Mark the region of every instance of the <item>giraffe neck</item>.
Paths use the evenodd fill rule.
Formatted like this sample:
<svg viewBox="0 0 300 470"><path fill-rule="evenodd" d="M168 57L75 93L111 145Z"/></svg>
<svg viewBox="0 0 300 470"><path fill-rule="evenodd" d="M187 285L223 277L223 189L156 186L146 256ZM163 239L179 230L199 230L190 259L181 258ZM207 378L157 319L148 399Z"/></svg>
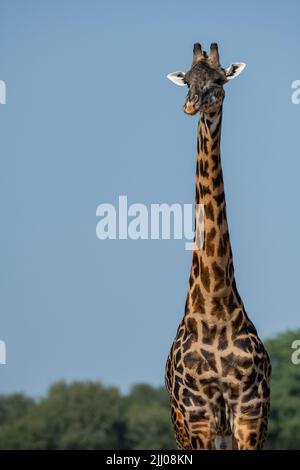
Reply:
<svg viewBox="0 0 300 470"><path fill-rule="evenodd" d="M196 205L201 204L203 208L204 224L204 238L202 247L193 250L193 260L190 281L190 293L197 297L215 299L228 298L230 303L241 303L235 284L233 261L228 228L223 178L220 154L220 145L222 114L222 107L217 112L204 115L202 112L199 119L197 149L198 153L196 171L196 192L195 201Z"/></svg>

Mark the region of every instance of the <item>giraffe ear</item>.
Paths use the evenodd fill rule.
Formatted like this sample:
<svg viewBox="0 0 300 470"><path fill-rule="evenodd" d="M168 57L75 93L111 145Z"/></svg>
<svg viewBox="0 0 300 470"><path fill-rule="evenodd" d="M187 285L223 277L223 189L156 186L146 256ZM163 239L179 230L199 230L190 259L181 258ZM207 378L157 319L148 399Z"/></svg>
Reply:
<svg viewBox="0 0 300 470"><path fill-rule="evenodd" d="M225 68L225 72L227 80L230 80L237 77L244 69L246 66L246 64L244 63L232 63L226 70Z"/></svg>
<svg viewBox="0 0 300 470"><path fill-rule="evenodd" d="M185 73L181 71L178 71L170 73L167 76L167 78L177 85L180 86L186 86L186 84L184 80L185 78Z"/></svg>

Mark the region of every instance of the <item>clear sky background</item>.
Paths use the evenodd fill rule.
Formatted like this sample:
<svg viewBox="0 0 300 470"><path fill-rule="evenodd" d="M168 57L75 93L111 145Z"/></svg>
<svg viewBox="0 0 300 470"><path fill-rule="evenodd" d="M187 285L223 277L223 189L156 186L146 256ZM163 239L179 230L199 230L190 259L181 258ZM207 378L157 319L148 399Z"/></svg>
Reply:
<svg viewBox="0 0 300 470"><path fill-rule="evenodd" d="M184 241L99 241L95 234L97 205L104 202L117 204L119 194L127 194L129 203L192 203L194 199L194 180L197 120L181 112L186 90L174 86L165 78L168 72L188 68L191 62L193 42L199 41L208 49L210 42L218 41L223 67L235 61L245 61L248 67L238 78L226 86L222 142L222 153L228 212L238 286L248 312L264 339L287 329L299 327L299 229L299 129L300 107L291 103L291 82L300 78L300 1L188 1L0 0L0 78L7 83L7 104L0 107L1 162L0 181L1 226L0 237L0 338L7 344L7 366L0 366L0 393L23 391L40 397L55 380L94 379L120 386L124 392L134 383L143 381L156 385L163 383L165 361L184 308L191 256L184 248Z"/></svg>

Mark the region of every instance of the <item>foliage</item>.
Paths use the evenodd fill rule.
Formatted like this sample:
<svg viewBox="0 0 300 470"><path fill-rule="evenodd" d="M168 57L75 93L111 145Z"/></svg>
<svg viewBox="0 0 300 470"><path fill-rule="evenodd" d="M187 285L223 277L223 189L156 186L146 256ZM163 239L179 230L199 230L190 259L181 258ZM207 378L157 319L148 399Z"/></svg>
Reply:
<svg viewBox="0 0 300 470"><path fill-rule="evenodd" d="M48 395L20 418L5 423L0 426L0 448L6 449L111 449L118 447L122 432L122 420L120 420L121 398L117 389L110 387L105 388L101 384L90 382L75 382L69 385L59 381L49 389ZM7 400L3 396L0 400L0 408L2 400ZM15 404L12 399L11 406Z"/></svg>
<svg viewBox="0 0 300 470"><path fill-rule="evenodd" d="M174 449L174 444L173 433L171 428L171 424L169 406L169 398L164 388L154 388L145 384L141 384L133 387L130 394L124 398L123 404L126 427L126 431L124 444L124 448L137 450L140 449Z"/></svg>
<svg viewBox="0 0 300 470"><path fill-rule="evenodd" d="M283 333L273 339L266 341L265 344L270 356L272 364L271 395L271 407L267 447L273 449L300 449L300 366L292 363L291 356L294 350L290 348L294 340L300 340L300 330Z"/></svg>

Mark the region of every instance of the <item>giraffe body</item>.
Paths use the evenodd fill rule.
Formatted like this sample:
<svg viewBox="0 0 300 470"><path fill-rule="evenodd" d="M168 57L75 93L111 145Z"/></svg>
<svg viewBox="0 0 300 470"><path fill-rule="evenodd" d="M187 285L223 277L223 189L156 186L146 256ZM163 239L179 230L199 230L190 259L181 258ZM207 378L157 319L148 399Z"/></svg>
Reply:
<svg viewBox="0 0 300 470"><path fill-rule="evenodd" d="M196 203L204 206L204 243L202 247L193 251L192 265L184 316L178 328L166 365L165 381L170 397L171 413L178 449L203 449L230 448L230 441L235 449L261 449L266 436L269 407L269 382L271 371L270 360L253 324L248 317L236 286L226 212L226 206L220 152L220 141L224 92L220 77L226 73L219 65L216 45L212 45L210 59L196 43L194 47L194 57L191 71L183 76L190 89L184 108L188 115L200 111L198 134L196 176Z"/></svg>

